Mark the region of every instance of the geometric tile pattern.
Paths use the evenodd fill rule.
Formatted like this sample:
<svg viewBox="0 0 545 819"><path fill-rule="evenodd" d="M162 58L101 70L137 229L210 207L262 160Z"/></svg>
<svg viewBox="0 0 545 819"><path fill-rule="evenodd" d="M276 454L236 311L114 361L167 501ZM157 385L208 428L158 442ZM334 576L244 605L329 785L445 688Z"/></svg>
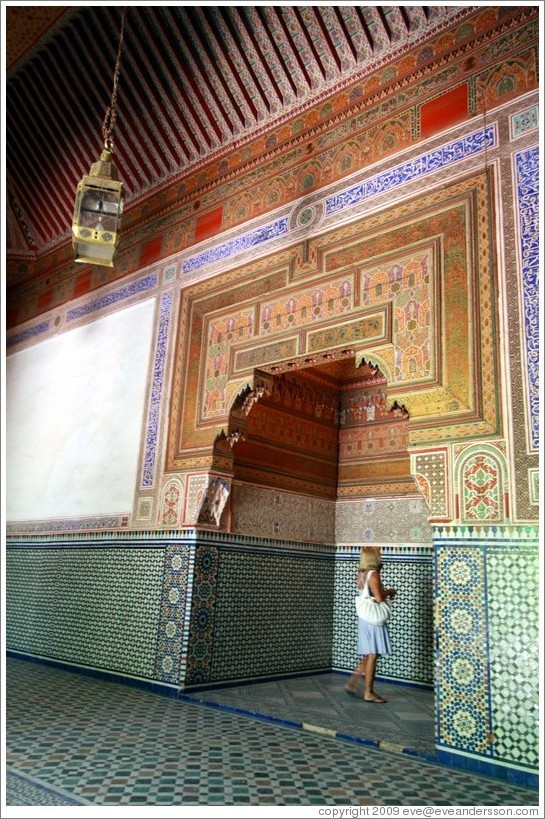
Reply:
<svg viewBox="0 0 545 819"><path fill-rule="evenodd" d="M230 680L329 668L331 664L331 644L333 559L322 555L298 555L279 551L216 549L202 545L197 548L188 666L187 685L203 682Z"/></svg>
<svg viewBox="0 0 545 819"><path fill-rule="evenodd" d="M66 795L59 789L44 785L30 777L22 774L13 769L8 769L5 776L7 799L7 805L14 806L62 806L91 804L84 800L77 799Z"/></svg>
<svg viewBox="0 0 545 819"><path fill-rule="evenodd" d="M446 449L432 450L415 453L411 453L411 471L425 497L430 517L443 519L451 517L448 490L448 453Z"/></svg>
<svg viewBox="0 0 545 819"><path fill-rule="evenodd" d="M512 543L500 549L489 550L487 557L487 579L490 645L490 702L494 739L493 756L531 767L537 767L539 762L539 578L540 571L538 549ZM514 596L510 591L513 587L516 591Z"/></svg>
<svg viewBox="0 0 545 819"><path fill-rule="evenodd" d="M103 537L90 535L86 545L55 542L53 538L39 546L20 540L7 550L7 647L12 650L178 686L191 686L328 669L351 671L357 655L357 622L353 605L358 547L342 547L334 558L328 545L286 543L239 537L219 532L199 533L195 549L195 533L186 531L169 543L145 544L146 533L138 533L138 546L116 533L117 545L108 546ZM463 755L468 754L533 772L537 764L537 527L490 527L484 540L480 527L463 527L436 529L436 656L435 665L432 613L433 547L425 545L383 545L383 582L398 589L389 627L393 654L379 659L379 678L436 686L438 747ZM503 594L514 565L528 594L514 615L510 613ZM524 649L505 662L513 646ZM522 636L519 621L526 623ZM515 683L510 670L518 671Z"/></svg>
<svg viewBox="0 0 545 819"><path fill-rule="evenodd" d="M539 638L538 607L538 543L498 537L493 540L474 537L471 542L437 542L436 588L437 602L437 702L439 745L530 770L538 766L538 660Z"/></svg>
<svg viewBox="0 0 545 819"><path fill-rule="evenodd" d="M378 658L377 674L385 678L430 685L434 682L433 617L433 553L431 549L416 549L397 547L382 547L381 554L384 565L381 575L385 586L396 588L396 596L393 602L392 615L388 623L392 651L390 656ZM333 669L352 670L357 658L357 617L354 605L356 591L355 584L359 554L349 555L338 553L336 564L335 585L335 616L333 642Z"/></svg>
<svg viewBox="0 0 545 819"><path fill-rule="evenodd" d="M515 139L525 134L538 129L539 125L539 119L538 106L534 105L526 109L510 116L510 125L511 139Z"/></svg>
<svg viewBox="0 0 545 819"><path fill-rule="evenodd" d="M519 806L539 804L539 794L534 790L420 760L404 754L393 755L354 741L350 742L268 720L204 706L187 698L177 699L59 669L9 658L7 663L6 762L8 768L41 784L43 791L62 792L58 804L66 804L66 796L84 804L107 807L119 806L136 811L139 807L182 806L282 806L292 805L429 806ZM7 789L7 804L22 804L20 792ZM43 802L37 791L35 805L53 803ZM365 704L357 703L364 720Z"/></svg>
<svg viewBox="0 0 545 819"><path fill-rule="evenodd" d="M488 679L485 671L487 664L485 586L484 557L480 549L463 547L438 549L436 572L437 579L438 643L439 649L437 683L437 697L440 743L474 753L489 754Z"/></svg>
<svg viewBox="0 0 545 819"><path fill-rule="evenodd" d="M162 587L161 613L158 631L155 665L155 679L178 685L183 682L180 665L182 658L190 582L190 559L189 548L184 544L174 544L166 547L164 551L164 571Z"/></svg>
<svg viewBox="0 0 545 819"><path fill-rule="evenodd" d="M214 616L215 600L217 592L218 561L218 548L204 544L195 549L195 555L193 567L192 600L189 622L187 662L185 681L185 685L193 685L209 681L211 677L211 661L214 637Z"/></svg>
<svg viewBox="0 0 545 819"><path fill-rule="evenodd" d="M6 644L8 649L144 678L153 678L163 570L163 548L121 548L117 547L55 548L27 546L23 548L8 548L6 555Z"/></svg>

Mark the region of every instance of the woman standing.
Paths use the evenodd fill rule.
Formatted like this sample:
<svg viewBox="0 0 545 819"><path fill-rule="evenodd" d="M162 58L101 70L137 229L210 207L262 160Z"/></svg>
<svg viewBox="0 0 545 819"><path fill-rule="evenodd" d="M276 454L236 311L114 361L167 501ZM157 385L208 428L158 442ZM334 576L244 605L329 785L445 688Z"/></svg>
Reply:
<svg viewBox="0 0 545 819"><path fill-rule="evenodd" d="M373 703L383 703L388 702L374 691L377 657L390 655L391 647L387 625L373 625L358 617L358 653L361 657L352 674L346 686L347 693L356 695L359 682L363 679L364 683L363 701ZM393 599L396 593L394 588L385 589L381 580L380 573L382 566L379 548L366 546L361 550L357 581L357 586L361 594L368 583L369 594L379 603L388 598Z"/></svg>

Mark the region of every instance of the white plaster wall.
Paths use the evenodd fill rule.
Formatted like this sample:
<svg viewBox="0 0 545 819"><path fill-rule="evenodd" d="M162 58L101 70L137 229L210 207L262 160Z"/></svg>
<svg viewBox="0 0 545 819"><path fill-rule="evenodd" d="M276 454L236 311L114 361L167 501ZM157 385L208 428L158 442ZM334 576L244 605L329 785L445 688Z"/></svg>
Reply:
<svg viewBox="0 0 545 819"><path fill-rule="evenodd" d="M139 465L138 460L143 417L146 407L147 384L155 301L150 299L62 334L8 357L6 362L6 516L8 521L123 513L131 512Z"/></svg>

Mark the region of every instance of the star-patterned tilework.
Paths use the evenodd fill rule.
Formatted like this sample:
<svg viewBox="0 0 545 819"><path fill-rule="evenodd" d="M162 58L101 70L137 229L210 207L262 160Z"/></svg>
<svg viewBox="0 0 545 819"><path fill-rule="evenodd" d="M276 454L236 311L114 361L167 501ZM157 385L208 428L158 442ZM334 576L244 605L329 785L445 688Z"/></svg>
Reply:
<svg viewBox="0 0 545 819"><path fill-rule="evenodd" d="M386 753L371 747L275 722L206 706L186 699L177 699L35 663L9 657L6 665L7 697L7 805L16 805L89 804L100 806L180 806L397 805L538 805L539 794L535 791L398 754ZM376 706L360 704L363 712ZM376 708L369 717L379 719Z"/></svg>

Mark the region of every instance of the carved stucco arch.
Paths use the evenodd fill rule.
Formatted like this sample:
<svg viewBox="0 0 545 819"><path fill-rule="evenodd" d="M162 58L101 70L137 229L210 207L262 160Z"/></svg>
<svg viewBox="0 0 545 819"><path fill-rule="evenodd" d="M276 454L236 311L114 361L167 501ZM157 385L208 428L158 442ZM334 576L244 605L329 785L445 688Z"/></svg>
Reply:
<svg viewBox="0 0 545 819"><path fill-rule="evenodd" d="M362 369L370 379L369 384L383 384L386 391L388 383L384 370L389 373L389 369L383 360L377 355L369 355L350 349L338 351L329 351L311 358L307 357L278 363L267 368L254 370L252 381L248 381L232 399L226 426L215 436L210 474L209 488L220 479L229 490L235 467L237 441L244 440L248 425L248 418L254 406L262 400L263 396L272 394L277 378L286 373L292 373L312 367L316 367L345 359L352 359L356 370ZM408 420L409 414L405 407L394 400L386 411L391 417ZM413 476L413 482L418 494L422 494L422 488Z"/></svg>

